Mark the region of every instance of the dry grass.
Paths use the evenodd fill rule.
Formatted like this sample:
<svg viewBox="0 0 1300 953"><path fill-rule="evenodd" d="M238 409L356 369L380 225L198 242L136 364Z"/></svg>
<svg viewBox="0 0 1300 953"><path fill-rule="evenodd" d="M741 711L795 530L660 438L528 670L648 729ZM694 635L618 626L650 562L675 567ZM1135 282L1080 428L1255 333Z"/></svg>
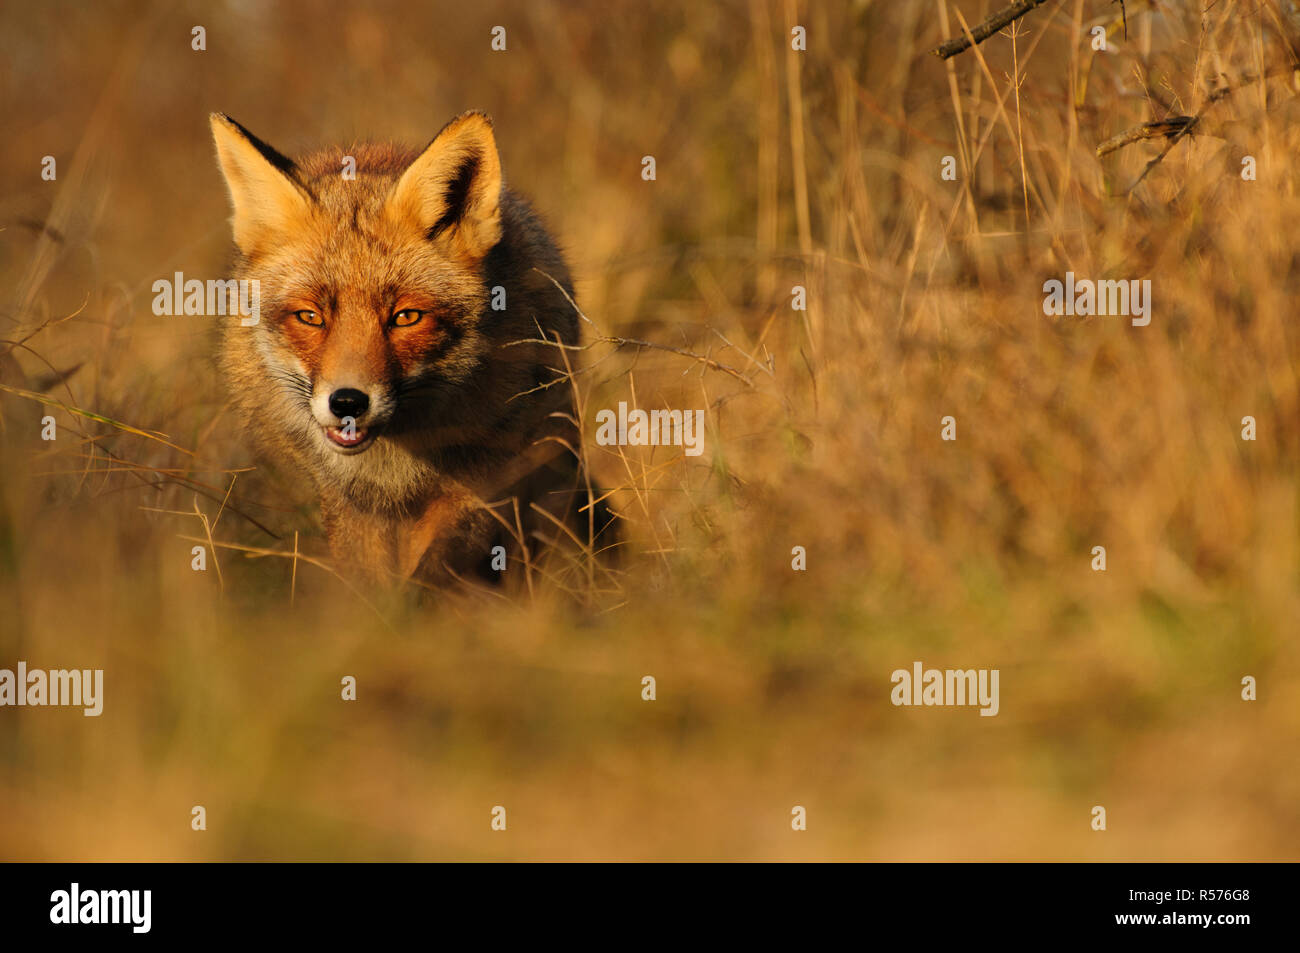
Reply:
<svg viewBox="0 0 1300 953"><path fill-rule="evenodd" d="M982 2L629 5L612 17L566 4L479 4L469 13L399 2L320 18L305 4L12 6L0 17L8 139L0 220L4 384L0 527L0 666L104 667L108 698L99 720L66 710L0 710L0 857L37 859L826 858L1295 859L1300 848L1296 621L1300 616L1300 394L1298 390L1300 19L1291 0L1127 3L1127 40L1116 3L1050 0L1013 28L946 62L926 52L994 9ZM627 544L612 575L581 566L510 596L458 593L426 602L355 590L324 566L310 502L291 475L256 469L220 396L206 319L153 317L149 285L175 271L215 278L228 252L225 198L207 137L206 113L220 108L284 150L367 135L426 141L449 116L473 106L493 113L509 181L533 196L569 249L590 329L577 381L590 437L596 407L709 407L706 456L587 446L593 470L626 521ZM1002 714L890 706L889 673L912 663L1002 670ZM1089 278L1151 278L1153 322L1043 316L1042 281L1071 271ZM1197 115L1191 135L1138 140L1099 160L1097 146L1141 122ZM190 571L191 538L214 543L209 573ZM492 805L508 806L509 833L488 830ZM807 26L808 53L788 51L793 22ZM508 53L488 51L492 25L507 25ZM338 700L342 675L358 677L359 701ZM190 832L191 805L207 806L209 831ZM809 830L790 832L791 805L809 808ZM1088 829L1093 804L1109 809L1107 833ZM188 48L192 24L207 26L207 53ZM44 154L58 157L58 182L38 179ZM1107 546L1109 571L1090 572L1092 546ZM658 701L640 701L642 675L658 677ZM59 421L56 443L38 439L44 413ZM1245 674L1259 679L1259 701L1239 700ZM942 416L958 419L958 441L939 441ZM791 286L807 287L808 311L791 311ZM1108 31L1110 52L1089 48L1092 26ZM790 570L792 546L807 547L808 571ZM657 156L658 181L639 178L645 154ZM1258 420L1258 440L1239 439L1244 415ZM1258 180L1241 179L1242 156L1256 157ZM957 160L957 181L940 179L943 156Z"/></svg>

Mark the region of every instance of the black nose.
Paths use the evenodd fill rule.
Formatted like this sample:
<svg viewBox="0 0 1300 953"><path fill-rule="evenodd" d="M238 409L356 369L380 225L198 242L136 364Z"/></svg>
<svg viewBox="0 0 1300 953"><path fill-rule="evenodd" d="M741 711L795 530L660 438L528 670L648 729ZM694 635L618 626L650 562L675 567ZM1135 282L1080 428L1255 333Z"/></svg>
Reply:
<svg viewBox="0 0 1300 953"><path fill-rule="evenodd" d="M356 418L365 413L369 405L369 399L367 394L359 390L351 388L340 388L331 394L328 401L330 411L338 418L351 417Z"/></svg>

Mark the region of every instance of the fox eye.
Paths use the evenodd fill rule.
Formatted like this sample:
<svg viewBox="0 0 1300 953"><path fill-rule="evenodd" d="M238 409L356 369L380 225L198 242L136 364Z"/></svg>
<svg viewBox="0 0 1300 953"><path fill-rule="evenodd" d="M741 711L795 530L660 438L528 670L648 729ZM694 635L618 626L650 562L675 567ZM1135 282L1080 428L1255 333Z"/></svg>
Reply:
<svg viewBox="0 0 1300 953"><path fill-rule="evenodd" d="M416 324L424 317L424 312L416 309L405 309L394 314L390 320L391 325L397 327L408 327Z"/></svg>
<svg viewBox="0 0 1300 953"><path fill-rule="evenodd" d="M302 323L312 326L323 326L324 322L323 316L311 310L299 310L292 313Z"/></svg>

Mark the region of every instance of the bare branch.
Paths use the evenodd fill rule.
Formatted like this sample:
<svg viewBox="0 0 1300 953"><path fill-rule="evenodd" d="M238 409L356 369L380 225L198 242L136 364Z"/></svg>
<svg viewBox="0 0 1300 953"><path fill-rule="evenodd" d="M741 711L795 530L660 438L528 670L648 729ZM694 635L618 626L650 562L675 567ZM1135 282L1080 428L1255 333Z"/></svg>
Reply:
<svg viewBox="0 0 1300 953"><path fill-rule="evenodd" d="M967 33L952 38L930 51L942 59L948 59L985 40L1047 0L1016 0L1008 6L988 16Z"/></svg>
<svg viewBox="0 0 1300 953"><path fill-rule="evenodd" d="M1141 123L1115 135L1098 146L1096 150L1097 157L1101 158L1131 143L1161 136L1173 138L1182 134L1197 121L1198 117L1182 116L1174 116L1161 120Z"/></svg>

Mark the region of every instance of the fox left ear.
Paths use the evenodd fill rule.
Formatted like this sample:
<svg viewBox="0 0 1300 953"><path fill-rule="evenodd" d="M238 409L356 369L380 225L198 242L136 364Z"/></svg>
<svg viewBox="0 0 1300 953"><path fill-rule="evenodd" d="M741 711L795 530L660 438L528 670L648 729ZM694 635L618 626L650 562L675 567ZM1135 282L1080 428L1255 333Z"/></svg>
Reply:
<svg viewBox="0 0 1300 953"><path fill-rule="evenodd" d="M294 163L254 136L239 124L224 114L212 113L210 122L222 172L230 192L234 211L232 221L235 243L245 255L251 257L272 241L284 239L286 233L309 214L312 198L299 180Z"/></svg>
<svg viewBox="0 0 1300 953"><path fill-rule="evenodd" d="M388 197L385 211L396 220L415 225L430 239L444 238L460 256L477 261L482 259L501 239L500 206L502 178L499 158L489 117L479 112L467 112L452 120L403 174Z"/></svg>

